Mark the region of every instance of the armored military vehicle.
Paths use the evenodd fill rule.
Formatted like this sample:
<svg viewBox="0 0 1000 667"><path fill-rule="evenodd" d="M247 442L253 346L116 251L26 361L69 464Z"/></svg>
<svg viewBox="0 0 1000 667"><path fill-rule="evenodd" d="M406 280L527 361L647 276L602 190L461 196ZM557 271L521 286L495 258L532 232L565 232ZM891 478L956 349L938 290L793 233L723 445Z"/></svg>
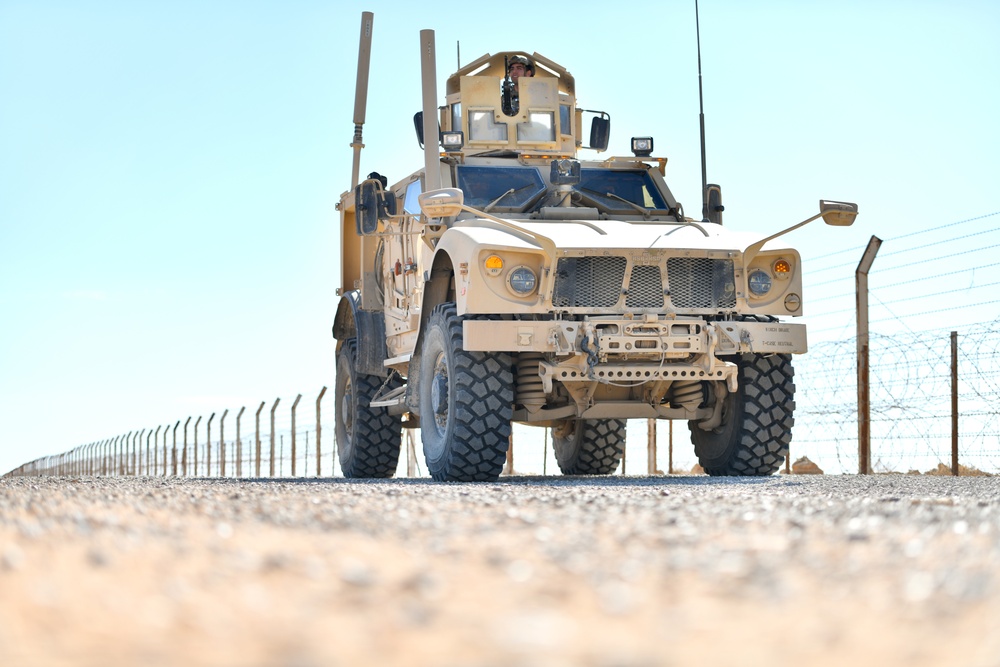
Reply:
<svg viewBox="0 0 1000 667"><path fill-rule="evenodd" d="M769 236L724 228L719 188L707 186L703 220L689 218L666 182L666 158L655 156L651 137L633 137L630 156L599 157L609 144L610 117L579 107L573 75L541 54L515 51L481 56L448 77L444 105L438 106L433 31L420 32L423 109L413 120L424 152L424 167L391 184L377 171L359 179L372 15L363 15L355 116L353 185L340 199L342 279L333 333L337 341L336 432L342 471L349 477L388 477L397 469L402 427L419 427L427 469L435 480L493 480L502 472L513 422L551 428L557 462L565 474L611 474L622 459L627 418L686 419L699 463L709 475L767 475L777 471L788 451L794 410L792 355L806 351L806 327L778 319L803 315L801 259L794 249L774 243L779 236L822 216L828 224L850 225L858 211L854 204L821 201L819 214ZM510 80L510 61L531 63L535 75Z"/></svg>

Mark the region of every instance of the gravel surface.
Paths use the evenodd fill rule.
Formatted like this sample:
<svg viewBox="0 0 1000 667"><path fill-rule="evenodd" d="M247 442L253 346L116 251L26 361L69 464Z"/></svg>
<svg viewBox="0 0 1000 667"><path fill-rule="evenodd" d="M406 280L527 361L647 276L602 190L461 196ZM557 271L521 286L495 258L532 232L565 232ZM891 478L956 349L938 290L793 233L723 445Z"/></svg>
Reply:
<svg viewBox="0 0 1000 667"><path fill-rule="evenodd" d="M1000 487L996 478L901 476L781 476L761 479L720 479L698 476L583 478L510 477L493 484L438 484L427 481L98 479L93 477L0 479L0 665L433 665L437 666L580 665L615 667L706 664L731 665L1000 665Z"/></svg>

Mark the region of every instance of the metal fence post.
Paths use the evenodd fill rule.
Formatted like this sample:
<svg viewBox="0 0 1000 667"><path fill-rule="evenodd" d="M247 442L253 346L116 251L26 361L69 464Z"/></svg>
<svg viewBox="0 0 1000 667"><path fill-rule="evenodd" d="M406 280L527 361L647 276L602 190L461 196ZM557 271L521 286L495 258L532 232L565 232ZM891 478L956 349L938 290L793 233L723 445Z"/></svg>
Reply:
<svg viewBox="0 0 1000 667"><path fill-rule="evenodd" d="M145 476L150 476L150 467L151 459L150 440L153 433L152 429L150 428L146 436L146 457Z"/></svg>
<svg viewBox="0 0 1000 667"><path fill-rule="evenodd" d="M125 441L129 436L119 435L115 440L115 473L118 477L122 477L122 459L124 459ZM129 435L131 435L132 431L129 431Z"/></svg>
<svg viewBox="0 0 1000 667"><path fill-rule="evenodd" d="M657 444L656 440L657 434L657 428L656 419L649 418L647 422L647 474L651 476L657 474L656 462L657 454Z"/></svg>
<svg viewBox="0 0 1000 667"><path fill-rule="evenodd" d="M168 423L164 430L163 452L162 461L162 476L165 477L168 475L168 449L169 451L168 441L170 426Z"/></svg>
<svg viewBox="0 0 1000 667"><path fill-rule="evenodd" d="M269 468L270 477L274 477L275 469L275 411L280 401L280 397L275 400L270 412L270 470Z"/></svg>
<svg viewBox="0 0 1000 667"><path fill-rule="evenodd" d="M882 242L879 238L873 235L870 240L856 271L857 336L858 408L858 430L859 474L871 474L870 391L868 293L868 273Z"/></svg>
<svg viewBox="0 0 1000 667"><path fill-rule="evenodd" d="M182 476L186 477L188 474L188 426L193 416L189 416L184 423L184 429L183 450L181 458L181 464Z"/></svg>
<svg viewBox="0 0 1000 667"><path fill-rule="evenodd" d="M157 449L159 445L158 436L162 426L158 425L155 432L154 437L154 444L151 461L152 465L152 469L150 474L155 476L157 469L157 459L158 461Z"/></svg>
<svg viewBox="0 0 1000 667"><path fill-rule="evenodd" d="M302 397L302 394L298 394L291 409L291 476L296 477L296 460L297 456L296 437L296 412L297 406Z"/></svg>
<svg viewBox="0 0 1000 667"><path fill-rule="evenodd" d="M673 420L668 420L668 467L667 474L673 474Z"/></svg>
<svg viewBox="0 0 1000 667"><path fill-rule="evenodd" d="M416 460L413 433L412 429L406 429L406 440L407 462L407 477L411 478L416 476ZM543 463L543 472L544 470L544 461Z"/></svg>
<svg viewBox="0 0 1000 667"><path fill-rule="evenodd" d="M193 472L195 476L197 476L198 466L198 455L199 451L198 440L198 428L203 416L199 416L196 421L194 428L193 464Z"/></svg>
<svg viewBox="0 0 1000 667"><path fill-rule="evenodd" d="M211 425L216 413L213 412L210 417L207 423L206 452L206 476L211 478L211 462L212 458L211 451Z"/></svg>
<svg viewBox="0 0 1000 667"><path fill-rule="evenodd" d="M178 467L177 444L177 430L181 423L179 419L173 427L173 443L171 460L172 468L172 476L175 477L178 475Z"/></svg>
<svg viewBox="0 0 1000 667"><path fill-rule="evenodd" d="M236 477L242 477L242 445L240 420L246 408L242 406L237 416L236 435L237 444L236 461Z"/></svg>
<svg viewBox="0 0 1000 667"><path fill-rule="evenodd" d="M255 466L255 477L259 478L261 474L261 451L260 428L260 414L265 406L265 402L263 400L256 412L255 451L255 457L256 461Z"/></svg>
<svg viewBox="0 0 1000 667"><path fill-rule="evenodd" d="M950 332L951 346L951 456L952 460L951 467L953 476L960 475L958 444L959 446L958 394L958 335L957 331Z"/></svg>
<svg viewBox="0 0 1000 667"><path fill-rule="evenodd" d="M139 476L140 472L141 458L141 450L142 438L145 434L146 430L144 427L137 437L133 447L133 476Z"/></svg>
<svg viewBox="0 0 1000 667"><path fill-rule="evenodd" d="M328 387L323 386L316 399L315 405L316 411L316 476L321 477L321 433L322 429L321 424L321 412L320 403Z"/></svg>
<svg viewBox="0 0 1000 667"><path fill-rule="evenodd" d="M228 413L228 409L225 409L220 419L220 431L219 450L220 472L221 477L226 477L226 452L224 436L224 421Z"/></svg>

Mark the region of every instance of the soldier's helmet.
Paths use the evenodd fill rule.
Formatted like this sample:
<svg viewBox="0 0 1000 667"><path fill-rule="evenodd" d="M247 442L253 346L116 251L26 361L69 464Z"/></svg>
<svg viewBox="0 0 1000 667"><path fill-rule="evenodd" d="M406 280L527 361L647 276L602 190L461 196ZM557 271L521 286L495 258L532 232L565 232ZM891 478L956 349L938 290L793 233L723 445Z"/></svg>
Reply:
<svg viewBox="0 0 1000 667"><path fill-rule="evenodd" d="M508 73L511 66L512 66L516 63L522 64L524 66L526 73L529 72L533 76L535 72L534 63L527 57L519 55L515 55L508 59Z"/></svg>

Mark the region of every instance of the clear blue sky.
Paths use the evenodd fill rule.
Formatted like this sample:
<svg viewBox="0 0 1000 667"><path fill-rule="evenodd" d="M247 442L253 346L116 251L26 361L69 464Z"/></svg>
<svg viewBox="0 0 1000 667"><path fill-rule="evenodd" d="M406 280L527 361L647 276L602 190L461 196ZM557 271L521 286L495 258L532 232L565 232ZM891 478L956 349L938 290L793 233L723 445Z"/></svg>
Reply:
<svg viewBox="0 0 1000 667"><path fill-rule="evenodd" d="M371 86L362 167L399 179L422 165L410 118L420 105L418 34L423 27L437 30L439 92L456 62L457 41L464 61L502 50L537 51L571 69L582 106L611 113L613 154L626 154L630 135L654 135L658 154L669 156L668 181L690 214L700 211L697 80L693 2L555 3L520 6L475 2L432 12L424 3L217 0L208 2L0 0L0 474L33 458L136 429L303 392L307 397L333 382L332 322L338 274L336 201L350 180L353 99L360 13L375 11ZM883 237L998 211L1000 3L985 1L705 2L701 6L709 180L723 184L727 226L769 232L812 215L820 198L858 201L862 212L854 229L808 227L789 239L808 257L864 244L873 233Z"/></svg>

